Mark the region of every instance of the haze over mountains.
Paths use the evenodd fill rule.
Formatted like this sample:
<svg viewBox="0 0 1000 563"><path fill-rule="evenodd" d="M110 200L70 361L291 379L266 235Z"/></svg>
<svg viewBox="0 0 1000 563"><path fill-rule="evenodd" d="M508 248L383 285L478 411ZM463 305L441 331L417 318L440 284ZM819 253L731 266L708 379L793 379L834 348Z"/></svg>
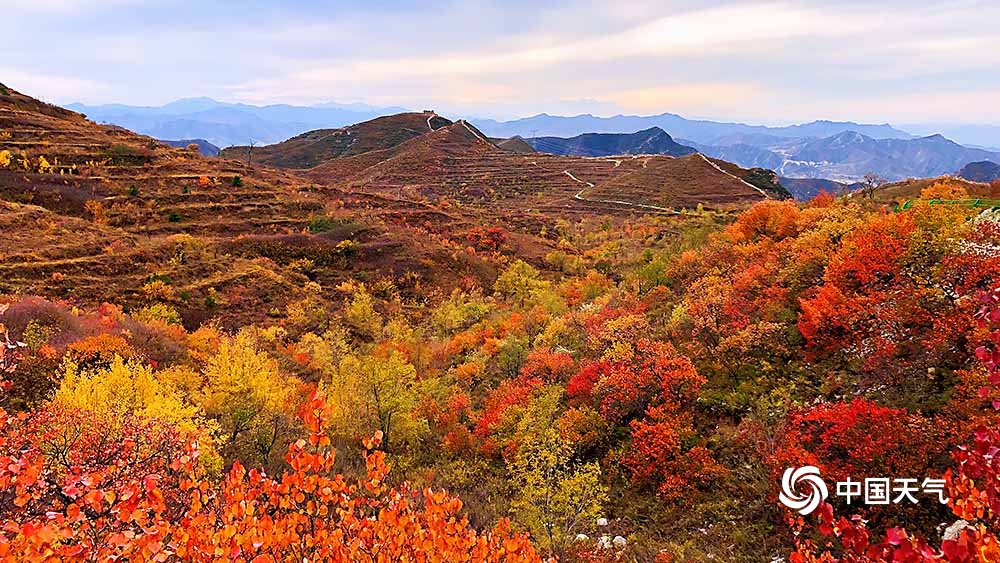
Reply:
<svg viewBox="0 0 1000 563"><path fill-rule="evenodd" d="M768 168L787 178L835 180L849 184L872 172L890 180L953 174L969 163L980 161L1000 163L1000 152L977 147L1000 145L1000 128L994 142L991 126L975 127L949 126L948 130L978 141L976 147L964 146L938 134L919 136L887 124L822 121L779 127L689 119L670 113L656 115L599 117L588 115L566 117L543 114L505 122L489 119L469 120L488 137L499 139L522 137L537 150L561 155L604 156L619 154L658 154L681 156L696 151L749 168ZM163 140L205 140L201 145L211 153L212 146L256 145L259 154L266 159L266 152L259 147L277 143L314 131L313 136L403 110L399 108L382 108L359 104L326 104L308 107L284 105L258 106L222 103L208 98L190 98L155 108L118 105L86 106L74 103L67 108L84 113L93 121L116 124ZM917 126L922 133L930 126Z"/></svg>
<svg viewBox="0 0 1000 563"><path fill-rule="evenodd" d="M783 127L772 127L734 123L687 119L676 114L664 113L652 116L628 116L598 117L587 114L569 117L553 116L546 114L505 122L483 119L473 121L487 134L500 137L519 135L527 137L546 136L570 137L585 133L616 133L633 132L658 127L666 131L676 138L683 138L702 143L713 143L720 139L736 136L762 135L785 138L824 137L847 131L855 131L880 138L911 138L910 134L886 124L874 125L849 122L815 121L808 123Z"/></svg>
<svg viewBox="0 0 1000 563"><path fill-rule="evenodd" d="M698 152L748 168L764 168L774 170L785 179L824 179L852 183L869 173L875 173L885 179L894 181L917 177L930 177L954 173L970 162L1000 162L1000 154L961 146L939 135L909 139L876 139L854 131L847 131L825 138L784 138L760 134L738 134L716 139L713 145L681 139L676 141L662 129L656 127L632 134L590 133L569 138L553 137L539 137L526 140L537 150L556 154L596 157L635 154L658 154L681 156Z"/></svg>
<svg viewBox="0 0 1000 563"><path fill-rule="evenodd" d="M158 107L132 106L117 104L93 106L70 104L65 108L84 114L94 122L113 124L160 139L203 139L219 147L247 144L253 142L261 145L276 143L310 130L343 126L402 111L402 108L376 107L360 104L338 104L332 103L307 107L284 105L254 106L245 104L229 104L202 97L183 99Z"/></svg>
<svg viewBox="0 0 1000 563"><path fill-rule="evenodd" d="M955 173L969 162L982 161L1000 162L1000 153L962 146L940 135L907 139L897 138L875 138L856 131L845 131L828 137L820 138L807 137L791 139L765 136L733 137L716 140L715 144L702 144L680 139L706 154L745 166L766 167L774 170L784 177L801 178L822 178L843 181L854 181L869 173L875 173L887 180L900 180L917 177L929 177Z"/></svg>

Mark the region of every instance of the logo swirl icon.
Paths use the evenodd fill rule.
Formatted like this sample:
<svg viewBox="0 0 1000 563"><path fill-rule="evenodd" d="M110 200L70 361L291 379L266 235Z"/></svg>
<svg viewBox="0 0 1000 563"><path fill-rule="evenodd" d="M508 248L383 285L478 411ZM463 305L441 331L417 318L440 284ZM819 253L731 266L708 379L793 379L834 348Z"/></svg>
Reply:
<svg viewBox="0 0 1000 563"><path fill-rule="evenodd" d="M814 466L805 466L798 468L789 468L784 472L782 480L782 490L779 496L780 501L786 506L804 515L808 515L818 508L819 504L828 497L828 489L820 474L820 470ZM800 484L806 485L810 488L807 495L801 495L797 490Z"/></svg>

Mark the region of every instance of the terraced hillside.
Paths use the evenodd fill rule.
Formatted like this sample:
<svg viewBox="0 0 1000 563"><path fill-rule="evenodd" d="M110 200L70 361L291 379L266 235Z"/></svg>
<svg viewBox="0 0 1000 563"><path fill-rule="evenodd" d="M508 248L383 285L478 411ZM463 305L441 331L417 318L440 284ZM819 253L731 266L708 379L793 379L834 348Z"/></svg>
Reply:
<svg viewBox="0 0 1000 563"><path fill-rule="evenodd" d="M500 149L462 121L413 139L391 149L331 160L306 172L315 182L367 193L388 193L403 197L432 201L444 198L469 206L486 207L492 213L503 214L512 211L541 210L565 217L591 213L673 212L686 207L732 208L768 197L781 198L789 196L769 170L746 170L721 161L710 160L698 155L680 159L657 155L588 158L547 154L516 154Z"/></svg>
<svg viewBox="0 0 1000 563"><path fill-rule="evenodd" d="M637 156L591 158L506 151L465 121L450 122L431 113L395 116L325 133L312 133L289 141L274 158L307 163L322 157L323 163L303 170L265 166L255 155L253 165L239 159L202 157L196 150L171 147L120 128L97 125L78 115L6 89L0 91L0 225L6 234L0 245L0 292L19 290L92 304L110 299L142 307L151 282L166 279L184 321L192 326L215 314L210 308L221 299L240 306L223 308L235 324L282 312L288 303L310 298L305 282L319 282L322 300L341 300L335 288L346 280L409 279L414 300L435 287L453 287L466 276L488 282L513 255L539 264L560 242L551 234L560 220L624 221L637 214L677 215L681 208L737 209L763 198L785 196L779 189L769 190L768 175L697 157ZM494 252L469 251L468 233L482 227L501 227L509 243Z"/></svg>
<svg viewBox="0 0 1000 563"><path fill-rule="evenodd" d="M725 162L706 159L697 154L690 160L654 155L586 158L539 153L517 154L501 149L468 124L460 121L408 141L390 149L330 160L307 171L306 175L321 184L338 186L345 190L388 194L431 201L444 198L470 206L486 207L493 213L538 209L562 215L601 213L662 212L661 208L668 199L671 210L702 205L714 208L729 208L769 197L780 198L788 196L772 173L762 170L745 170ZM618 194L615 198L588 194L600 194L605 185ZM613 186L619 180L629 183L628 190Z"/></svg>
<svg viewBox="0 0 1000 563"><path fill-rule="evenodd" d="M709 206L725 208L744 205L766 198L775 198L784 196L777 188L766 190L745 180L748 171L731 167L727 170L715 162L699 154L678 158L652 158L640 169L588 188L580 193L580 197L594 201L621 201L637 203L663 209L686 207L699 203Z"/></svg>
<svg viewBox="0 0 1000 563"><path fill-rule="evenodd" d="M312 279L331 289L340 282L364 271L366 276L395 276L410 273L427 283L490 271L490 266L474 257L453 258L453 246L413 226L432 221L439 228L466 224L467 218L452 216L425 204L378 194L352 194L331 186L319 187L290 171L254 166L228 159L204 158L195 151L170 147L123 129L97 125L78 115L5 88L0 89L0 222L4 235L0 242L0 292L24 291L94 303L109 299L141 302L142 287L152 279L169 279L174 292L183 296L177 306L191 323L217 295L237 295L243 306L226 308L230 314L261 315L301 296L305 282ZM313 266L307 271L293 263L305 260Z"/></svg>

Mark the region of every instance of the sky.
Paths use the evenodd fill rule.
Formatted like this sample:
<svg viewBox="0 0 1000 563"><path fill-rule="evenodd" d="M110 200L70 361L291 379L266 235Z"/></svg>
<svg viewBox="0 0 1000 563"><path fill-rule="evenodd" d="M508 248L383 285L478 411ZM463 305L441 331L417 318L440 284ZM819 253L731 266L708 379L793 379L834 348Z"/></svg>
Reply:
<svg viewBox="0 0 1000 563"><path fill-rule="evenodd" d="M1 0L4 54L0 61L0 83L54 103L160 105L179 98L205 96L228 102L309 104L335 102L436 109L443 113L504 119L541 113L602 115L675 113L692 117L779 124L824 119L901 123L1000 123L999 1L917 2L911 0L745 1L630 0L602 1L463 0L452 2L393 0L342 1L300 0Z"/></svg>

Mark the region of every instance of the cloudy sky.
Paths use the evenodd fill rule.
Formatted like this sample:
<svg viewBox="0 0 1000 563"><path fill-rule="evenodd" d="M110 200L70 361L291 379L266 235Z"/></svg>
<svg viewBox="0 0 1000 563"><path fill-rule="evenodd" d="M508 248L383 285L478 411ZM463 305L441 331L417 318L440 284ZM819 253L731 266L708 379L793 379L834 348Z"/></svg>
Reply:
<svg viewBox="0 0 1000 563"><path fill-rule="evenodd" d="M332 101L435 108L448 113L506 118L541 113L650 114L668 111L688 116L779 123L823 118L896 123L939 122L1000 124L1000 1L919 2L899 0L764 2L699 0L538 1L534 0L423 2L412 0L325 1L321 0L0 0L5 17L0 82L48 101L158 105L183 97L208 96L228 102L309 104Z"/></svg>

